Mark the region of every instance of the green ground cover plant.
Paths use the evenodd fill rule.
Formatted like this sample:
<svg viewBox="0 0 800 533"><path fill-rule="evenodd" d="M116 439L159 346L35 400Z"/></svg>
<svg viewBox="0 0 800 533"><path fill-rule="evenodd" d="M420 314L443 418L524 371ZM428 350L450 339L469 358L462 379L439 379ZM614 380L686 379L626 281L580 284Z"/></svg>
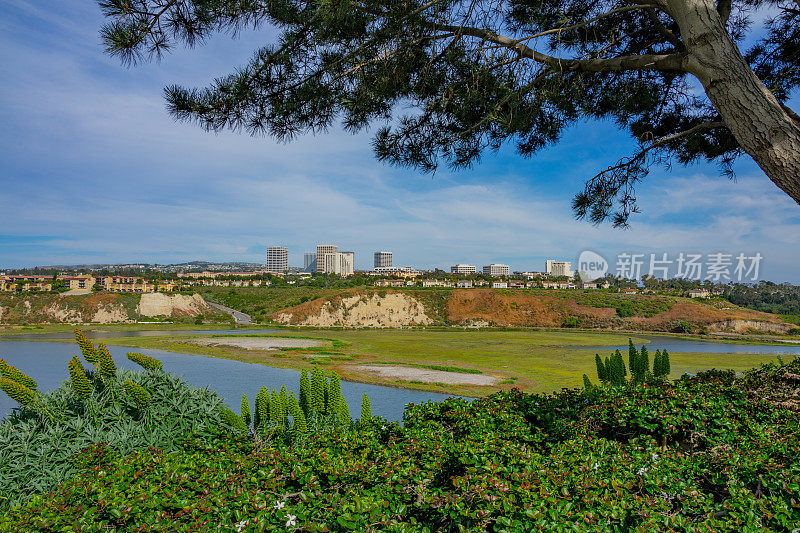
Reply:
<svg viewBox="0 0 800 533"><path fill-rule="evenodd" d="M265 438L281 439L284 444L299 442L310 432L348 430L353 424L337 375L327 376L320 368L313 371L315 390L320 399L318 404L301 408L294 395L283 387L270 395L264 387L257 393L253 418L247 396L243 395L241 415L234 414L214 391L190 387L178 377L163 371L160 360L138 353L128 353L127 358L144 368L144 372L119 371L104 344L95 345L77 328L74 334L79 348L90 368L86 369L77 355L67 363L69 379L53 392L43 393L36 390L37 382L0 358L0 389L20 404L0 426L0 510L36 495L45 493L76 474L99 453L105 462L111 457L126 456L137 450L156 449L168 454L183 449L184 441L198 440L210 445L232 433L262 442Z"/></svg>
<svg viewBox="0 0 800 533"><path fill-rule="evenodd" d="M108 457L96 446L79 455L84 469L47 496L38 496L8 511L0 520L0 530L63 531L67 530L218 531L695 531L734 532L791 531L800 521L800 426L796 396L800 379L800 358L786 364L768 364L738 377L730 371L709 371L669 383L656 381L568 390L549 395L503 392L471 402L460 399L407 406L402 425L372 418L351 426L350 431L313 433L300 445L277 440L262 442L232 432L217 440L188 439L173 453L152 449ZM317 403L313 376L305 390Z"/></svg>

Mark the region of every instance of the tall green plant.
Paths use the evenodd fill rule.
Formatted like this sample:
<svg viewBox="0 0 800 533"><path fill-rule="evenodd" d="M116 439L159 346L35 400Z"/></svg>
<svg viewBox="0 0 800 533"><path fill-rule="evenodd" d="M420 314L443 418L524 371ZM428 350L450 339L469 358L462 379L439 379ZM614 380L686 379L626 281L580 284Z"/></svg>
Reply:
<svg viewBox="0 0 800 533"><path fill-rule="evenodd" d="M147 370L158 370L162 369L162 362L157 359L148 356L140 353L127 352L127 358L132 361L138 364Z"/></svg>
<svg viewBox="0 0 800 533"><path fill-rule="evenodd" d="M92 384L85 372L83 366L77 356L74 356L67 364L73 391L74 391L75 395L84 400L88 399L92 392L93 388Z"/></svg>
<svg viewBox="0 0 800 533"><path fill-rule="evenodd" d="M30 406L36 398L36 394L35 390L31 389L16 381L4 377L0 377L0 390L3 390L6 394L19 403L24 406Z"/></svg>
<svg viewBox="0 0 800 533"><path fill-rule="evenodd" d="M110 378L116 376L117 372L117 369L112 357L108 349L104 344L100 343L98 346L97 351L98 355L97 364L100 375L106 378Z"/></svg>
<svg viewBox="0 0 800 533"><path fill-rule="evenodd" d="M337 404L335 412L338 417L339 423L347 425L351 423L351 418L347 401L340 395L337 400Z"/></svg>
<svg viewBox="0 0 800 533"><path fill-rule="evenodd" d="M650 363L650 359L647 347L643 345L640 351L640 354L638 359L640 367L639 370L639 377L640 381L644 381L651 374Z"/></svg>
<svg viewBox="0 0 800 533"><path fill-rule="evenodd" d="M639 376L640 363L639 360L639 353L635 347L631 339L629 337L628 358L628 366L633 380L637 380Z"/></svg>
<svg viewBox="0 0 800 533"><path fill-rule="evenodd" d="M599 354L596 353L595 360L597 375L598 380L604 383L608 381L608 372L606 366L603 361Z"/></svg>
<svg viewBox="0 0 800 533"><path fill-rule="evenodd" d="M133 400L139 409L145 409L151 404L151 397L145 388L131 380L124 380L124 387L127 393Z"/></svg>
<svg viewBox="0 0 800 533"><path fill-rule="evenodd" d="M307 417L310 411L311 393L311 388L308 371L303 368L300 379L299 406Z"/></svg>
<svg viewBox="0 0 800 533"><path fill-rule="evenodd" d="M241 403L241 416L243 423L244 421L245 426L249 427L251 423L251 416L250 405L246 394L243 393Z"/></svg>
<svg viewBox="0 0 800 533"><path fill-rule="evenodd" d="M365 392L362 396L361 413L361 420L364 421L370 420L372 418L371 403L367 394Z"/></svg>
<svg viewBox="0 0 800 533"><path fill-rule="evenodd" d="M270 397L268 389L262 386L256 395L254 414L254 427L257 429L270 422Z"/></svg>
<svg viewBox="0 0 800 533"><path fill-rule="evenodd" d="M288 410L293 419L293 427L295 432L303 434L308 431L306 418L293 392L289 392L288 402L289 400Z"/></svg>
<svg viewBox="0 0 800 533"><path fill-rule="evenodd" d="M3 359L0 359L0 375L3 377L19 383L29 389L35 390L37 387L37 382L12 365L8 363Z"/></svg>
<svg viewBox="0 0 800 533"><path fill-rule="evenodd" d="M311 398L310 411L317 414L323 413L325 405L324 403L325 399L325 378L323 372L318 366L314 366L311 375Z"/></svg>
<svg viewBox="0 0 800 533"><path fill-rule="evenodd" d="M80 329L76 328L74 330L76 341L84 357L89 364L97 364L98 360L98 354L96 349L93 344L85 334Z"/></svg>

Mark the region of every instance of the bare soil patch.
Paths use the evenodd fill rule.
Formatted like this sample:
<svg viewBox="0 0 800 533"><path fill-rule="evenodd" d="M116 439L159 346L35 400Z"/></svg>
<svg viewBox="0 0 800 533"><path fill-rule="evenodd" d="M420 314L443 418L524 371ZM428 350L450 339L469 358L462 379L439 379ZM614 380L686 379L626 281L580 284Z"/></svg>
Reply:
<svg viewBox="0 0 800 533"><path fill-rule="evenodd" d="M246 337L224 338L217 337L215 338L199 338L192 341L197 344L214 347L228 347L241 348L247 350L265 350L263 351L277 350L283 348L306 348L324 346L326 342L308 339L264 337Z"/></svg>
<svg viewBox="0 0 800 533"><path fill-rule="evenodd" d="M410 381L419 381L432 383L483 385L487 386L495 384L499 379L495 377L479 374L470 374L401 366L381 365L359 365L357 369L377 374L382 377L400 379Z"/></svg>

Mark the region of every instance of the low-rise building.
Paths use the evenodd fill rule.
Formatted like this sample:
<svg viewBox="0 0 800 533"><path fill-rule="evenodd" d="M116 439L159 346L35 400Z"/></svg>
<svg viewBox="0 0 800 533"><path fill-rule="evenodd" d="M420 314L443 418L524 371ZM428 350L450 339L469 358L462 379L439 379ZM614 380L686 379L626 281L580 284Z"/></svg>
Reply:
<svg viewBox="0 0 800 533"><path fill-rule="evenodd" d="M503 289L508 288L508 283L504 281L496 281L492 283L492 288L497 289Z"/></svg>
<svg viewBox="0 0 800 533"><path fill-rule="evenodd" d="M414 278L421 275L420 271L411 267L395 267L390 266L386 267L375 267L373 271L367 272L370 275L393 276L407 278Z"/></svg>
<svg viewBox="0 0 800 533"><path fill-rule="evenodd" d="M0 290L6 292L48 291L52 290L52 284L53 278L49 276L31 275L5 275L0 277Z"/></svg>
<svg viewBox="0 0 800 533"><path fill-rule="evenodd" d="M122 292L145 293L155 292L154 286L141 277L133 276L117 276L111 275L109 276L100 276L95 278L95 283L103 290L111 292Z"/></svg>
<svg viewBox="0 0 800 533"><path fill-rule="evenodd" d="M422 285L424 287L452 287L454 286L453 282L441 280L423 280Z"/></svg>
<svg viewBox="0 0 800 533"><path fill-rule="evenodd" d="M451 273L455 274L464 275L468 275L477 273L477 268L473 265L461 264L457 264L451 267Z"/></svg>
<svg viewBox="0 0 800 533"><path fill-rule="evenodd" d="M69 276L58 276L57 279L63 281L66 289L71 290L87 290L92 289L95 283L95 277L87 274L81 274L83 275Z"/></svg>
<svg viewBox="0 0 800 533"><path fill-rule="evenodd" d="M491 264L483 267L483 274L488 276L497 277L505 277L509 276L510 268L508 265L502 264Z"/></svg>
<svg viewBox="0 0 800 533"><path fill-rule="evenodd" d="M508 287L510 288L514 288L518 289L525 288L526 282L523 280L509 280L508 283Z"/></svg>
<svg viewBox="0 0 800 533"><path fill-rule="evenodd" d="M465 289L468 288L472 288L473 284L472 280L457 280L456 283L456 287Z"/></svg>
<svg viewBox="0 0 800 533"><path fill-rule="evenodd" d="M706 289L693 289L688 292L689 297L694 298L707 298L711 296L710 292Z"/></svg>
<svg viewBox="0 0 800 533"><path fill-rule="evenodd" d="M402 287L405 285L405 281L400 279L380 279L375 281L375 286L384 287Z"/></svg>
<svg viewBox="0 0 800 533"><path fill-rule="evenodd" d="M514 271L514 276L528 280L539 278L543 276L543 273L539 272L531 271L526 271L522 272L518 271Z"/></svg>

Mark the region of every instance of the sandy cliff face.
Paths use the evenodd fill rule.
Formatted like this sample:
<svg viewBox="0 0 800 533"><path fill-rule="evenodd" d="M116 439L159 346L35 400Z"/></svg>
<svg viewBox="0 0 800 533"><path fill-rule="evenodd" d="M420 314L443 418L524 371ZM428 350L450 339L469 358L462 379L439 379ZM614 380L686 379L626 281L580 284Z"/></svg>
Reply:
<svg viewBox="0 0 800 533"><path fill-rule="evenodd" d="M142 295L136 310L138 314L148 317L184 315L185 316L195 316L209 311L209 307L204 300L198 293L191 296L179 294L169 295L162 293L147 293Z"/></svg>
<svg viewBox="0 0 800 533"><path fill-rule="evenodd" d="M185 316L196 316L200 314L213 314L214 312L200 295L189 296L180 294L170 295L160 293L134 294L95 293L83 295L6 295L0 313L0 322L16 324L53 323L126 323L158 316L170 317Z"/></svg>
<svg viewBox="0 0 800 533"><path fill-rule="evenodd" d="M569 317L575 317L582 328L631 329L649 331L672 331L680 321L687 321L694 328L712 331L786 333L793 325L781 322L780 317L734 306L719 309L701 302L644 295L629 297L617 295L566 293L551 293L520 291L496 291L487 289L449 290L443 300L443 312L437 320L436 300L405 291L367 291L351 290L332 297L321 298L272 314L271 318L278 323L314 327L401 327L447 323L463 326L561 327ZM638 315L620 317L615 306L629 301Z"/></svg>
<svg viewBox="0 0 800 533"><path fill-rule="evenodd" d="M388 293L384 296L375 293L371 294L359 294L326 300L321 299L274 314L272 318L277 322L285 324L320 327L332 327L336 326L355 327L398 327L416 325L428 325L432 323L431 318L426 314L424 306L416 299L408 295L400 293Z"/></svg>
<svg viewBox="0 0 800 533"><path fill-rule="evenodd" d="M786 334L794 327L792 324L769 322L762 320L731 319L715 323L709 325L709 331L716 332L725 332L748 333L752 332Z"/></svg>

